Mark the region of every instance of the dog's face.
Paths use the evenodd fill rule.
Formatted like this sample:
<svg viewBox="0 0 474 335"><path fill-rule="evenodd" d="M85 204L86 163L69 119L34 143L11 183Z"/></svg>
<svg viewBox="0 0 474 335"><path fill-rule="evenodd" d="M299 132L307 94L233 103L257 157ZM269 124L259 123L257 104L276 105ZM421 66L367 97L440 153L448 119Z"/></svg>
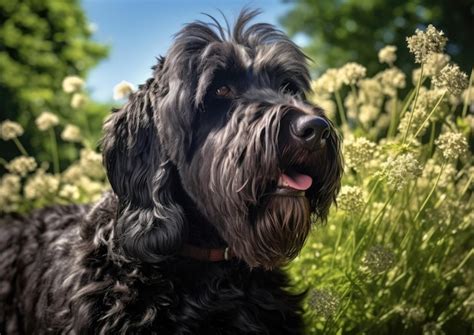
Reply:
<svg viewBox="0 0 474 335"><path fill-rule="evenodd" d="M167 55L155 69L155 76L128 103L136 107L121 110L118 117L109 121L104 142L104 156L111 183L122 202L122 232L129 238L139 236L143 244L144 232L151 234L145 240L158 253L178 247L187 227L180 205L174 202L173 187L178 182L200 211L214 226L236 255L252 266L275 267L294 257L301 248L309 231L311 212L324 221L340 186L342 170L338 136L322 110L305 101L305 93L310 87L305 55L283 34L268 24L246 25L255 12L242 12L232 32L227 35L218 24L193 23L186 26L177 36ZM126 169L118 167L120 152L128 151ZM142 217L146 222L139 226L130 224L130 220ZM116 145L122 135L128 142ZM158 236L159 225L165 231ZM121 238L126 250L129 243Z"/></svg>

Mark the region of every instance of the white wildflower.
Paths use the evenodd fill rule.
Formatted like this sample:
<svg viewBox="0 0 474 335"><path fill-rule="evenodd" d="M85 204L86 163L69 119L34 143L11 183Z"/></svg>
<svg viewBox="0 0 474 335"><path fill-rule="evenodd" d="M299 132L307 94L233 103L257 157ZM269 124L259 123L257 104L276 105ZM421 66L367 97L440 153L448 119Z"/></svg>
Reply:
<svg viewBox="0 0 474 335"><path fill-rule="evenodd" d="M316 289L311 291L308 304L312 307L315 313L326 318L330 318L332 316L337 312L340 302L337 296L333 293L327 290L322 290Z"/></svg>
<svg viewBox="0 0 474 335"><path fill-rule="evenodd" d="M24 194L27 199L37 199L50 197L55 195L59 187L59 179L57 176L44 172L44 170L38 170L35 174L28 179L24 187Z"/></svg>
<svg viewBox="0 0 474 335"><path fill-rule="evenodd" d="M39 130L44 131L45 131L59 124L59 120L57 116L55 114L45 111L40 114L35 121L36 124Z"/></svg>
<svg viewBox="0 0 474 335"><path fill-rule="evenodd" d="M95 181L90 178L86 176L81 176L75 183L82 192L82 193L86 195L88 199L91 199L91 201L95 201L99 199L106 188L104 184L97 181Z"/></svg>
<svg viewBox="0 0 474 335"><path fill-rule="evenodd" d="M88 148L85 148L80 151L80 157L79 164L81 167L84 175L88 176L92 178L100 178L104 176L104 168L102 164L102 155Z"/></svg>
<svg viewBox="0 0 474 335"><path fill-rule="evenodd" d="M84 172L82 166L78 163L77 163L70 165L62 174L62 180L69 183L74 183L78 181L80 177L84 175Z"/></svg>
<svg viewBox="0 0 474 335"><path fill-rule="evenodd" d="M406 134L407 130L409 122L410 122L410 133L415 134L421 126L422 127L418 135L418 136L422 136L426 130L429 125L429 122L424 122L428 114L425 108L421 106L417 106L413 112L406 112L403 116L398 126L398 129L401 134Z"/></svg>
<svg viewBox="0 0 474 335"><path fill-rule="evenodd" d="M380 63L386 63L391 66L393 66L393 64L396 60L396 55L397 47L392 45L387 45L378 52L378 58Z"/></svg>
<svg viewBox="0 0 474 335"><path fill-rule="evenodd" d="M428 55L426 62L424 66L424 73L428 76L434 76L438 75L441 70L448 64L450 60L450 56L442 53L433 53Z"/></svg>
<svg viewBox="0 0 474 335"><path fill-rule="evenodd" d="M0 180L0 212L6 212L4 213L14 212L18 210L21 199L20 190L21 192L21 181L18 175L9 174L5 174Z"/></svg>
<svg viewBox="0 0 474 335"><path fill-rule="evenodd" d="M74 125L68 124L67 124L61 134L61 138L65 141L72 142L80 142L82 139L80 128Z"/></svg>
<svg viewBox="0 0 474 335"><path fill-rule="evenodd" d="M367 124L375 120L379 114L381 109L375 106L365 104L360 107L359 112L359 119L363 124Z"/></svg>
<svg viewBox="0 0 474 335"><path fill-rule="evenodd" d="M65 184L61 189L59 192L59 196L63 198L67 199L71 201L75 201L79 199L80 197L80 192L79 188L75 185L71 184Z"/></svg>
<svg viewBox="0 0 474 335"><path fill-rule="evenodd" d="M14 159L7 164L6 167L7 170L12 173L21 176L25 176L27 173L35 170L37 166L37 164L34 158L32 157L23 156L19 156Z"/></svg>
<svg viewBox="0 0 474 335"><path fill-rule="evenodd" d="M310 102L315 105L320 107L331 120L335 117L337 111L335 102L328 96L326 95L318 95L314 94L309 97Z"/></svg>
<svg viewBox="0 0 474 335"><path fill-rule="evenodd" d="M357 63L353 62L350 62L346 64L339 70L339 72L342 80L346 85L350 85L354 84L359 80L365 77L366 75L366 68L363 66Z"/></svg>
<svg viewBox="0 0 474 335"><path fill-rule="evenodd" d="M407 153L394 157L388 157L386 162L382 163L382 171L383 175L387 178L387 184L393 188L397 190L401 190L405 186L412 180L421 174L422 168L417 160L412 153Z"/></svg>
<svg viewBox="0 0 474 335"><path fill-rule="evenodd" d="M368 269L374 275L378 274L383 273L392 268L395 262L395 255L389 250L380 245L376 245L369 248L366 252L364 257L362 261L362 265Z"/></svg>
<svg viewBox="0 0 474 335"><path fill-rule="evenodd" d="M358 98L358 103L366 104L374 106L379 107L383 104L384 96L383 89L382 85L380 81L374 78L366 78L368 79L363 79L358 82L359 91Z"/></svg>
<svg viewBox="0 0 474 335"><path fill-rule="evenodd" d="M8 120L4 120L0 125L0 136L4 141L10 140L16 138L20 136L24 133L24 131L21 125L16 122L15 122Z"/></svg>
<svg viewBox="0 0 474 335"><path fill-rule="evenodd" d="M461 133L448 132L439 136L435 143L445 159L449 161L455 160L464 155L468 152L469 147L465 136Z"/></svg>
<svg viewBox="0 0 474 335"><path fill-rule="evenodd" d="M440 70L439 74L433 77L433 85L438 88L444 88L448 90L452 95L459 96L468 86L468 78L466 74L461 71L458 65L447 65L441 70Z"/></svg>
<svg viewBox="0 0 474 335"><path fill-rule="evenodd" d="M121 81L120 83L115 86L113 90L114 92L113 97L115 100L119 100L127 97L135 90L134 86L130 83L126 81Z"/></svg>
<svg viewBox="0 0 474 335"><path fill-rule="evenodd" d="M363 137L361 137L354 139L349 137L344 143L344 155L346 166L350 168L354 168L356 171L361 167L367 162L371 160L374 156L376 148L376 144L370 141Z"/></svg>
<svg viewBox="0 0 474 335"><path fill-rule="evenodd" d="M447 39L442 31L438 31L434 26L430 24L424 32L416 28L415 35L406 38L407 42L410 52L414 54L416 63L420 63L424 62L429 54L434 53L442 53L447 41Z"/></svg>
<svg viewBox="0 0 474 335"><path fill-rule="evenodd" d="M355 214L361 212L365 204L363 193L360 187L355 186L351 186L343 185L340 191L337 199L338 207L343 210Z"/></svg>
<svg viewBox="0 0 474 335"><path fill-rule="evenodd" d="M62 83L62 87L64 92L69 93L77 92L81 90L83 88L84 84L84 80L81 78L77 76L68 76L66 77L65 77Z"/></svg>
<svg viewBox="0 0 474 335"><path fill-rule="evenodd" d="M394 67L385 70L377 74L374 78L378 79L381 83L384 94L392 97L397 94L397 89L405 88L406 82L406 77L404 73L399 69Z"/></svg>
<svg viewBox="0 0 474 335"><path fill-rule="evenodd" d="M316 80L312 84L312 88L316 93L323 94L331 94L339 90L342 86L342 82L340 73L338 69L330 68L322 75Z"/></svg>
<svg viewBox="0 0 474 335"><path fill-rule="evenodd" d="M74 93L71 99L71 107L75 109L77 109L81 108L85 105L87 101L87 97L84 94L80 93Z"/></svg>

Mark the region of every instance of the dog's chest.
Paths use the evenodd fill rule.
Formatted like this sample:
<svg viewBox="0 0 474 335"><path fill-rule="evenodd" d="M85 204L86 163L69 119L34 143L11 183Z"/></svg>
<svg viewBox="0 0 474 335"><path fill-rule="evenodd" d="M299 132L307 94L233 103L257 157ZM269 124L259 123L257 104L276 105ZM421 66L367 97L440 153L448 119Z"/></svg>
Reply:
<svg viewBox="0 0 474 335"><path fill-rule="evenodd" d="M299 328L299 318L296 314L299 306L280 286L281 273L266 273L259 270L253 273L248 270L240 271L236 269L210 267L205 269L184 272L178 271L170 271L166 277L158 277L147 283L136 284L127 296L117 297L115 301L110 300L105 304L112 307L122 304L124 308L120 314L105 313L112 318L109 324L126 322L140 326L135 330L139 333L194 334L256 334L269 332L273 334L299 334L290 330ZM122 322L112 321L117 316L127 316Z"/></svg>

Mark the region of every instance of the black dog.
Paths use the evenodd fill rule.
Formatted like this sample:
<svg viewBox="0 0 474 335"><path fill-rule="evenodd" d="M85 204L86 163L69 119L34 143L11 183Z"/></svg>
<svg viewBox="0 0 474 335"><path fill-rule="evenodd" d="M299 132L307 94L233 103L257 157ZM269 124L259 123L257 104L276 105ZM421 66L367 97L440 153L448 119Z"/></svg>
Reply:
<svg viewBox="0 0 474 335"><path fill-rule="evenodd" d="M243 10L232 30L223 28L215 19L212 23L190 23L180 31L166 57L159 60L152 77L129 100L123 108L114 112L106 123L102 146L104 162L113 191L93 206L59 206L38 211L28 218L10 216L0 221L0 334L42 334L47 333L96 334L301 334L303 330L300 304L303 294L289 294L287 277L279 268L299 252L310 229L310 213L324 221L339 188L342 169L338 137L322 111L304 100L310 79L304 54L284 34L268 24L247 24L257 13Z"/></svg>

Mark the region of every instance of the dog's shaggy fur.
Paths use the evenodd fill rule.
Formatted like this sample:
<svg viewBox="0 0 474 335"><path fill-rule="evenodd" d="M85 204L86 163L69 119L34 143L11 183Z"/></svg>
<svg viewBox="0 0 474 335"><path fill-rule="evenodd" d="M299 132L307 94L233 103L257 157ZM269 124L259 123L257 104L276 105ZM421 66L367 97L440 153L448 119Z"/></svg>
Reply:
<svg viewBox="0 0 474 335"><path fill-rule="evenodd" d="M27 218L16 216L4 217L0 223L0 334L35 334L54 333L81 334L302 334L301 303L303 294L289 294L287 276L278 268L299 252L310 229L310 213L324 221L339 188L342 169L338 138L322 111L305 100L310 80L305 56L284 34L267 24L248 25L255 12L243 10L232 30L223 27L211 17L212 23L195 22L187 25L178 33L168 54L155 66L153 75L128 101L123 108L114 111L106 123L102 146L104 162L113 191L104 195L101 201L91 206L59 206L37 211ZM313 183L304 196L277 192L277 183L283 172L293 169L312 177ZM181 250L188 244L204 248L230 248L236 257L227 261L205 262L181 255ZM318 116L329 129L321 140L308 146L306 141L313 133L295 136L293 128L299 121Z"/></svg>

